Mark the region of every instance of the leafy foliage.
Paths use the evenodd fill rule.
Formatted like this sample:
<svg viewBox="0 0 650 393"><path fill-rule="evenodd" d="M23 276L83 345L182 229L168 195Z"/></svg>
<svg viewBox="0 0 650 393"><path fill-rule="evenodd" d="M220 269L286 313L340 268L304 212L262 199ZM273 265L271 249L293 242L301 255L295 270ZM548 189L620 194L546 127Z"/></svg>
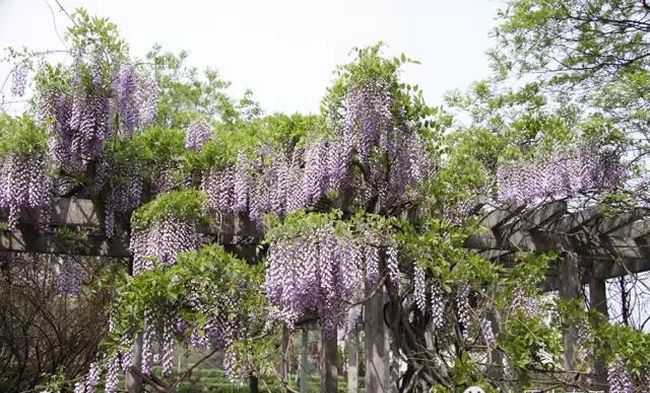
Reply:
<svg viewBox="0 0 650 393"><path fill-rule="evenodd" d="M132 222L135 228L146 228L152 225L152 224L165 218L173 217L183 221L194 221L201 222L206 220L205 211L205 194L196 190L188 190L173 192L162 194L155 199L139 208L132 216Z"/></svg>
<svg viewBox="0 0 650 393"><path fill-rule="evenodd" d="M251 120L261 115L262 112L251 91L246 91L238 101L227 94L230 83L222 79L218 71L213 69L208 69L202 72L195 68L187 65L188 53L183 51L177 54L163 51L161 46L157 45L146 55L146 60L153 65L155 79L160 89L160 100L155 124L160 127L185 129L192 122L200 118L207 119L210 123L219 122L227 124L233 124L245 120Z"/></svg>
<svg viewBox="0 0 650 393"><path fill-rule="evenodd" d="M197 251L185 253L179 256L176 264L170 267L163 267L142 273L134 277L124 277L125 280L118 290L119 296L113 310L115 321L119 324L114 336L117 342L126 331L142 328L143 317L146 309L167 309L171 312L180 312L184 320L192 324L205 324L207 320L200 310L185 305L179 309L176 305L196 296L202 299L208 309L216 305L214 294L222 296L242 298L242 302L237 305L238 309L229 309L226 314L239 312L243 315L255 316L264 304L264 298L260 291L261 279L261 266L250 265L246 262L235 257L219 246L209 245ZM263 317L258 320L263 324Z"/></svg>
<svg viewBox="0 0 650 393"><path fill-rule="evenodd" d="M26 114L16 118L13 118L5 114L0 114L0 157L11 154L24 155L31 155L47 151L47 135L44 129L38 125L33 119Z"/></svg>

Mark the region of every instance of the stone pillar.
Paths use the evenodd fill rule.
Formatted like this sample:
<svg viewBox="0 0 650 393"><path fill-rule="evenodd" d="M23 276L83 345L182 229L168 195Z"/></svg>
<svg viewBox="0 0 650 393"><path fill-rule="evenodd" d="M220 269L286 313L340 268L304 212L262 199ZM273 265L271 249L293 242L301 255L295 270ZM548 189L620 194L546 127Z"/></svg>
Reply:
<svg viewBox="0 0 650 393"><path fill-rule="evenodd" d="M605 280L592 277L589 283L589 300L590 308L592 311L600 313L606 322L608 319L607 294ZM592 381L592 389L608 391L607 370L606 361L601 357L595 357L593 371L594 377ZM597 321L592 322L597 323Z"/></svg>
<svg viewBox="0 0 650 393"><path fill-rule="evenodd" d="M383 291L379 290L365 303L364 320L366 369L365 377L366 393L389 393L389 383L388 350L385 335L386 335L384 319L383 317L384 297Z"/></svg>
<svg viewBox="0 0 650 393"><path fill-rule="evenodd" d="M346 340L347 373L347 383L348 393L358 393L358 366L359 340L358 333L354 328L349 334Z"/></svg>
<svg viewBox="0 0 650 393"><path fill-rule="evenodd" d="M310 377L309 364L309 350L308 346L309 342L309 335L308 328L304 327L302 330L301 339L300 352L301 350L300 365L300 393L308 393L309 381Z"/></svg>
<svg viewBox="0 0 650 393"><path fill-rule="evenodd" d="M560 262L559 271L559 294L561 299L566 300L576 300L579 296L581 285L579 263L577 256L574 252L565 252ZM574 325L570 325L564 333L563 337L565 353L564 354L564 365L566 370L571 371L575 369L575 348L577 340L577 330Z"/></svg>
<svg viewBox="0 0 650 393"><path fill-rule="evenodd" d="M321 345L320 368L320 389L321 393L337 393L337 379L338 375L337 362L337 340L336 329L332 332L326 332L324 328L321 331Z"/></svg>
<svg viewBox="0 0 650 393"><path fill-rule="evenodd" d="M281 377L282 381L287 382L289 365L288 358L289 333L287 326L283 324L282 328L281 347L281 364L280 362L278 373Z"/></svg>

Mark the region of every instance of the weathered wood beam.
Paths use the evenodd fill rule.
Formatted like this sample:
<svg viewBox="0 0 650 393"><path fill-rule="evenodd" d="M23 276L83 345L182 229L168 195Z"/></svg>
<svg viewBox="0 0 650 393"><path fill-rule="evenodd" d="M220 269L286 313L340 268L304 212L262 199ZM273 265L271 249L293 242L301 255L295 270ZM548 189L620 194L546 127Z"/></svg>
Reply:
<svg viewBox="0 0 650 393"><path fill-rule="evenodd" d="M650 217L644 217L644 218L636 220L622 227L616 229L609 232L608 235L613 237L626 238L636 239L650 234Z"/></svg>
<svg viewBox="0 0 650 393"><path fill-rule="evenodd" d="M549 223L548 230L558 233L565 234L569 234L574 232L597 221L601 216L601 211L596 207L589 207L577 212L573 212L564 216L555 222Z"/></svg>
<svg viewBox="0 0 650 393"><path fill-rule="evenodd" d="M13 231L4 230L0 231L0 251L9 252L24 252L48 254L61 254L91 256L99 256L121 258L130 257L128 240L123 238L106 239L105 237L89 235L85 236L81 239L75 241L62 239L61 236L53 233L40 233L34 229L23 227Z"/></svg>
<svg viewBox="0 0 650 393"><path fill-rule="evenodd" d="M585 250L576 250L582 267L593 263L595 277L603 279L650 270L650 213L649 209L636 209L630 213L604 219L597 208L590 208L574 213L566 213L566 203L560 201L547 204L526 212L521 209L494 210L486 214L482 222L485 232L470 237L466 243L467 247L478 251L487 258L495 260L510 260L521 251L542 251L557 250L557 237L571 233L576 244L585 243ZM65 241L53 233L39 233L30 223L37 223L38 212L29 209L23 215L19 231L0 231L0 251L63 254L92 255L112 257L129 257L127 238L106 239L101 235L102 219L101 210L91 200L78 198L65 198L54 202L51 223L54 227L96 228L97 232L83 237L77 242ZM214 237L216 241L246 258L254 257L254 248L246 246L255 231L251 223L244 217L225 216L215 224L204 227L201 231ZM595 239L586 239L576 230L589 226L596 232L606 234Z"/></svg>
<svg viewBox="0 0 650 393"><path fill-rule="evenodd" d="M631 211L611 217L604 218L598 225L595 232L606 235L618 232L625 233L625 229L634 225L635 222L648 218L650 215L650 209L642 208L636 208ZM631 237L639 237L634 235ZM636 229L640 229L638 226Z"/></svg>
<svg viewBox="0 0 650 393"><path fill-rule="evenodd" d="M644 272L650 270L650 259L645 257L637 258L623 258L615 260L609 259L597 259L593 257L580 257L581 264L586 265L592 262L593 264L593 276L598 279L608 279L626 275Z"/></svg>
<svg viewBox="0 0 650 393"><path fill-rule="evenodd" d="M61 198L54 201L52 207L50 218L50 225L55 226L75 226L98 227L102 227L102 215L100 211L91 200L87 199L71 197L73 198ZM39 220L39 213L38 209L29 208L22 211L20 219L20 223L31 224L37 224ZM6 215L0 211L0 219L7 219Z"/></svg>
<svg viewBox="0 0 650 393"><path fill-rule="evenodd" d="M485 216L480 220L480 224L484 227L490 229L497 227L501 225L519 214L523 210L520 208L514 208L512 209L497 209L487 212Z"/></svg>

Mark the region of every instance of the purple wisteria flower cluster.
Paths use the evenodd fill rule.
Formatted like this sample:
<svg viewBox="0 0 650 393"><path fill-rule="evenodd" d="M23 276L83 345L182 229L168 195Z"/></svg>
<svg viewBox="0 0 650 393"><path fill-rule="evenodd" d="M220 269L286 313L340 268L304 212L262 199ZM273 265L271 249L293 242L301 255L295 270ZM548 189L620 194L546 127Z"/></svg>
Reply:
<svg viewBox="0 0 650 393"><path fill-rule="evenodd" d="M200 150L210 139L213 135L213 132L209 125L204 121L195 121L188 126L186 130L186 139L185 148L192 150Z"/></svg>
<svg viewBox="0 0 650 393"><path fill-rule="evenodd" d="M209 207L221 213L247 213L252 221L260 223L265 214L272 212L282 216L296 210L315 207L324 197L346 191L353 191L357 203L364 204L377 199L377 209L388 209L402 204L412 196L411 191L434 171L434 166L418 133L408 126L395 121L391 111L393 101L385 84L375 82L351 90L343 101L345 116L339 130L332 136L313 141L288 153L286 148L259 147L256 155L248 156L240 152L234 165L227 167L216 167L204 172L201 187L209 196ZM200 148L210 136L209 131L197 125L188 130L186 144L192 148ZM353 172L356 164L363 168L364 175L362 180Z"/></svg>
<svg viewBox="0 0 650 393"><path fill-rule="evenodd" d="M95 61L86 67L82 66L82 58L78 57L72 70L71 90L49 87L42 90L37 98L39 117L51 127L50 154L56 164L66 172L76 173L87 169L90 163L102 157L106 141L115 134L123 135L129 137L137 130L143 129L153 121L156 113L158 94L155 82L137 71L133 65L123 65L116 70L115 75L107 75L101 62ZM83 78L84 68L90 68L91 78Z"/></svg>
<svg viewBox="0 0 650 393"><path fill-rule="evenodd" d="M592 146L585 146L574 151L555 154L545 159L525 163L508 165L499 167L497 171L497 200L519 206L537 202L548 198L555 199L571 198L583 193L600 192L610 190L621 184L626 175L626 170L621 162L619 154Z"/></svg>
<svg viewBox="0 0 650 393"><path fill-rule="evenodd" d="M53 191L53 181L48 172L45 156L41 153L25 154L12 153L0 158L0 209L8 210L8 227L15 230L23 209L34 208L39 210L39 224L43 227L49 224L49 216L51 209L51 203Z"/></svg>
<svg viewBox="0 0 650 393"><path fill-rule="evenodd" d="M23 61L15 65L11 75L12 79L11 88L11 94L17 97L22 97L25 93L27 85L27 79L29 68L26 63Z"/></svg>
<svg viewBox="0 0 650 393"><path fill-rule="evenodd" d="M158 98L157 87L155 81L139 73L134 65L126 64L121 66L115 79L113 88L116 96L116 109L120 125L119 132L124 135L131 136L136 131L145 127L153 121L156 114Z"/></svg>
<svg viewBox="0 0 650 393"><path fill-rule="evenodd" d="M640 378L634 375L628 371L623 361L616 359L610 365L608 369L608 377L609 391L613 393L645 393L650 392L650 375L646 373L641 375Z"/></svg>
<svg viewBox="0 0 650 393"><path fill-rule="evenodd" d="M279 315L291 328L303 318L313 315L318 315L327 331L332 332L344 322L346 307L353 299L362 295L367 278L365 274L374 274L365 268L377 263L377 258L380 253L378 246L359 239L351 239L337 233L333 224L327 224L295 238L278 240L271 244L268 254L268 266L266 274L266 294L271 303L279 308Z"/></svg>
<svg viewBox="0 0 650 393"><path fill-rule="evenodd" d="M70 256L63 256L60 260L59 272L57 278L57 285L60 292L69 295L77 295L80 293L81 285L87 275L80 263Z"/></svg>
<svg viewBox="0 0 650 393"><path fill-rule="evenodd" d="M133 255L133 273L136 275L147 270L151 270L154 266L154 260L158 261L164 265L169 266L175 264L178 254L187 251L196 250L200 244L200 237L198 233L198 228L196 224L184 221L172 216L170 216L153 223L149 228L132 231L130 242L130 248Z"/></svg>

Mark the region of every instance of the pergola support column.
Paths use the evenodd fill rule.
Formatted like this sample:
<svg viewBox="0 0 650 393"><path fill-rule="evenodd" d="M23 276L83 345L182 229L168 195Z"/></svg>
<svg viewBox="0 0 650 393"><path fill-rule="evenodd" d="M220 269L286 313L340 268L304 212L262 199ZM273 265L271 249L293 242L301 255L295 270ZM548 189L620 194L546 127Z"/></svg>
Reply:
<svg viewBox="0 0 650 393"><path fill-rule="evenodd" d="M359 351L359 339L357 331L354 328L349 334L346 340L347 370L347 387L348 393L358 393L358 367L359 361L358 357Z"/></svg>
<svg viewBox="0 0 650 393"><path fill-rule="evenodd" d="M604 321L608 321L608 314L607 297L606 284L605 280L592 277L589 283L589 301L590 309L602 315ZM592 380L593 388L597 390L608 391L607 370L606 361L601 357L594 357L593 372L594 376ZM599 323L596 319L593 323Z"/></svg>
<svg viewBox="0 0 650 393"><path fill-rule="evenodd" d="M309 381L310 376L308 352L309 350L308 346L309 342L309 331L306 325L302 330L301 334L300 357L300 382L300 393L308 393Z"/></svg>
<svg viewBox="0 0 650 393"><path fill-rule="evenodd" d="M386 330L383 316L384 300L384 294L382 290L378 290L365 304L364 319L365 345L366 366L365 379L366 393L389 393L389 384L388 349L386 343Z"/></svg>
<svg viewBox="0 0 650 393"><path fill-rule="evenodd" d="M337 393L337 380L338 376L337 361L337 337L336 330L328 331L323 328L321 332L321 346L320 369L321 374L320 389L321 393Z"/></svg>
<svg viewBox="0 0 650 393"><path fill-rule="evenodd" d="M581 286L579 263L579 259L575 253L567 250L563 255L559 268L560 273L559 280L559 295L562 300L572 301L578 299ZM577 338L577 328L571 323L566 329L563 336L564 346L564 366L567 371L571 371L575 369L575 354Z"/></svg>

